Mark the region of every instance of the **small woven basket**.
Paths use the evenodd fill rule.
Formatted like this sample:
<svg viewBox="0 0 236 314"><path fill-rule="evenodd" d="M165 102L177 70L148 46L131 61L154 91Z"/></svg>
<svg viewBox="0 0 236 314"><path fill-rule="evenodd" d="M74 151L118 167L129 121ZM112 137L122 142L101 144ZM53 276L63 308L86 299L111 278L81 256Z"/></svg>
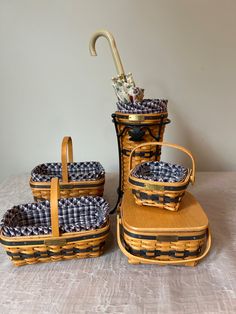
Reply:
<svg viewBox="0 0 236 314"><path fill-rule="evenodd" d="M128 181L136 202L139 205L143 205L154 206L165 209L173 211L178 211L180 204L190 181L193 185L195 178L195 162L193 157L190 151L179 145L161 142L150 142L148 143L142 144L133 149L130 156L129 165L130 172ZM133 174L138 172L143 165L144 164L140 164L133 168L132 167L132 161L134 157L136 149L140 149L144 146L146 147L151 146L163 146L172 147L177 149L183 152L188 155L191 159L192 163L192 169L186 169L186 174L180 182L165 182L155 181L148 179L139 178ZM158 162L155 162L157 167L159 162Z"/></svg>
<svg viewBox="0 0 236 314"><path fill-rule="evenodd" d="M1 225L0 241L7 253L10 257L15 266L19 266L41 262L45 262L67 260L74 258L86 258L99 256L103 253L105 241L109 232L108 203L100 197L85 197L66 199L59 199L59 189L58 178L53 178L51 182L51 194L50 201L44 201L37 203L16 206L5 213Z"/></svg>
<svg viewBox="0 0 236 314"><path fill-rule="evenodd" d="M46 199L50 199L50 181L52 177L58 177L60 180L60 198L66 198L83 196L87 195L96 196L101 196L103 195L105 179L105 173L103 168L99 162L81 162L77 163L73 162L73 149L71 137L64 137L62 142L61 151L61 163L55 163L39 165L33 169L31 173L30 184L35 201L38 201Z"/></svg>

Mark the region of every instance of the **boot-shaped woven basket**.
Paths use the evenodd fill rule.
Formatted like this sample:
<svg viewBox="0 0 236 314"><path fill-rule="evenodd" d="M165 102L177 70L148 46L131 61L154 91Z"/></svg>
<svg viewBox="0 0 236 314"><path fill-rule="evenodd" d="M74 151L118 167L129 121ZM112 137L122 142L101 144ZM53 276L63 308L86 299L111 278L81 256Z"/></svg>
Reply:
<svg viewBox="0 0 236 314"><path fill-rule="evenodd" d="M166 124L170 123L167 112L156 113L138 114L130 114L122 113L117 111L112 115L113 121L115 125L118 142L119 155L120 169L120 193L124 193L128 186L129 166L129 157L132 150L136 147L138 143L154 142L157 141L161 142L163 139L164 132ZM136 150L133 157L133 165L136 165L142 162L151 160L155 161L160 159L161 151L161 147L155 147L143 145Z"/></svg>
<svg viewBox="0 0 236 314"><path fill-rule="evenodd" d="M78 198L58 199L60 194L59 189L58 178L53 178L51 182L51 193L50 202L47 200L41 202L15 206L6 212L1 223L0 241L7 253L10 257L15 266L19 266L41 262L45 262L67 260L74 258L87 258L100 256L104 250L105 241L109 232L109 217L108 213L109 207L108 203L101 197L83 196Z"/></svg>
<svg viewBox="0 0 236 314"><path fill-rule="evenodd" d="M129 170L130 172L128 181L136 202L139 205L143 205L154 206L172 211L176 211L179 209L180 203L190 182L193 184L195 179L195 162L193 156L190 151L183 147L175 144L156 142L154 143L149 143L138 145L131 153L129 163ZM177 149L185 153L191 158L193 168L189 169L179 165L167 163L162 161L146 162L137 165L133 168L133 161L135 158L135 151L149 146L150 147L165 146Z"/></svg>
<svg viewBox="0 0 236 314"><path fill-rule="evenodd" d="M61 163L48 163L39 165L33 169L31 173L30 184L35 201L37 201L50 198L50 181L52 177L58 177L60 181L60 197L62 198L77 197L85 195L97 196L101 196L103 195L105 179L105 173L104 169L100 163L95 161L81 162L73 162L73 149L71 137L64 137L61 146Z"/></svg>

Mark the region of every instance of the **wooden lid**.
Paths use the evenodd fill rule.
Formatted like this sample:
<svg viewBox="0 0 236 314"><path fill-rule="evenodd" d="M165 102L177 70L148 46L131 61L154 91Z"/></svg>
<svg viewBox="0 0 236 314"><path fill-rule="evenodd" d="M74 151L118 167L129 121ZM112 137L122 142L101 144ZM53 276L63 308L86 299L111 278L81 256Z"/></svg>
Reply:
<svg viewBox="0 0 236 314"><path fill-rule="evenodd" d="M121 207L122 224L128 231L138 233L180 232L201 231L206 229L208 225L208 219L204 211L199 203L190 193L186 192L185 196L183 197L182 202L178 211L174 212L150 206L140 206L136 204L130 188L124 194Z"/></svg>

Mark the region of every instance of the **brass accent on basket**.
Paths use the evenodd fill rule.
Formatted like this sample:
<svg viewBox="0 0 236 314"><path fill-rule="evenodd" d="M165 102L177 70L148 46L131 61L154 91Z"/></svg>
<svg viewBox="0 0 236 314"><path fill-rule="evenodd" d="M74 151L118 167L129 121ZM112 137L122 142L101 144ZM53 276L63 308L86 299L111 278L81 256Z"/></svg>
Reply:
<svg viewBox="0 0 236 314"><path fill-rule="evenodd" d="M145 119L145 117L143 115L139 114L130 114L128 118L129 121L144 121Z"/></svg>
<svg viewBox="0 0 236 314"><path fill-rule="evenodd" d="M144 189L145 189L153 191L164 191L164 186L159 185L155 185L147 183L144 185Z"/></svg>
<svg viewBox="0 0 236 314"><path fill-rule="evenodd" d="M45 240L44 243L45 245L50 246L63 246L67 244L65 243L67 243L65 239L47 239L49 240Z"/></svg>

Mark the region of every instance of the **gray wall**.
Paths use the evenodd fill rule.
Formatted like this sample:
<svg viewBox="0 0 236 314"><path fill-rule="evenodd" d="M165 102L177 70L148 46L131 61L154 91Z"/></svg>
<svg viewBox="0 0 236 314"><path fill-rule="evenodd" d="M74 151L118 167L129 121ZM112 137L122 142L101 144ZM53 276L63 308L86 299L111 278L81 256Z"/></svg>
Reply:
<svg viewBox="0 0 236 314"><path fill-rule="evenodd" d="M169 112L172 123L167 127L166 140L184 145L194 152L199 170L219 171L226 170L236 170L235 123L236 107L235 103L236 43L235 39L236 21L235 17L236 1L202 0L157 0L137 1L131 0L65 1L0 0L0 145L1 149L0 180L12 175L30 171L32 167L42 162L59 160L61 138L65 135L71 135L74 140L75 160L100 160L108 172L117 172L117 147L114 128L111 121L110 115L115 109L116 98L112 88L110 79L116 72L108 45L104 39L100 39L97 44L98 56L92 58L88 51L88 44L91 34L99 28L106 28L114 34L126 71L133 71L137 85L145 88L147 97L167 97L169 101ZM168 152L168 158L177 158L177 154Z"/></svg>

